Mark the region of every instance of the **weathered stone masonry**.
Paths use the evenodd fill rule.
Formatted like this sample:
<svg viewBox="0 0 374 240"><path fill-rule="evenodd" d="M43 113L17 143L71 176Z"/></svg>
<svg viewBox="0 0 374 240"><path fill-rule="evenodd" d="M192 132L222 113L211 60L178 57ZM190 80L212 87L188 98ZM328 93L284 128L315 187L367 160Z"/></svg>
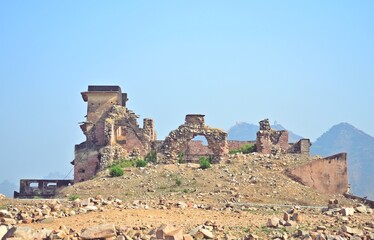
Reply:
<svg viewBox="0 0 374 240"><path fill-rule="evenodd" d="M185 123L181 125L175 130L171 132L166 138L162 144L159 151L158 160L160 162L176 162L178 158L178 154L185 152L189 142L196 136L200 135L205 137L208 142L208 147L213 154L212 158L213 162L219 162L227 157L228 151L227 137L227 133L219 129L209 127L205 125L204 115L196 114L190 114L185 117Z"/></svg>
<svg viewBox="0 0 374 240"><path fill-rule="evenodd" d="M126 108L127 97L127 93L122 93L120 87L116 86L89 86L87 91L81 93L84 101L87 102L87 120L80 125L81 128L86 137L86 141L80 144L75 146L74 173L74 182L78 182L87 180L95 176L98 171L108 166L111 161L132 155L137 156L144 156L151 150L151 142L155 140L156 136L152 119L144 119L143 124L143 128L140 128L137 122L138 116L134 113Z"/></svg>
<svg viewBox="0 0 374 240"><path fill-rule="evenodd" d="M268 119L266 119L259 122L260 128L257 134L256 147L258 152L266 154L269 154L275 151L276 152L280 151L282 152L286 152L289 147L288 140L288 131L284 130L279 131L271 129L270 124Z"/></svg>
<svg viewBox="0 0 374 240"><path fill-rule="evenodd" d="M171 131L164 141L156 141L153 119L143 119L143 128L139 127L136 114L126 108L127 94L121 92L120 86L89 86L87 91L82 93L83 100L87 103L87 120L80 125L83 132L86 136L86 141L75 146L74 173L74 182L86 181L96 175L98 171L106 168L113 160L131 157L142 157L151 152L157 153L157 163L173 163L178 161L181 154L185 156L187 161L197 161L200 156L210 156L215 163L226 159L229 149L236 149L251 142L227 141L227 132L205 125L204 115L198 114L192 114L186 115L185 122L175 130ZM347 187L346 157L338 157L344 155L337 155L330 158L315 160L294 169L287 169L290 176L304 184L313 187L322 192L339 193L343 192ZM289 153L303 155L309 159L310 139L302 139L298 142L290 145L288 141L288 134L286 130L279 131L271 129L268 119L260 121L260 128L257 134L256 145L258 153L269 154L284 154ZM201 141L190 141L196 136L205 136L209 146L204 146Z"/></svg>

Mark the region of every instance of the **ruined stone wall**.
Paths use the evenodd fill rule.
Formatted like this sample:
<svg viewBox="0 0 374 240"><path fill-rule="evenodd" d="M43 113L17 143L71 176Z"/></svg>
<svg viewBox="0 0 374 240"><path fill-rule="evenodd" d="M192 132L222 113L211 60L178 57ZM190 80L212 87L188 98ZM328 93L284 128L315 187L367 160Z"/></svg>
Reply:
<svg viewBox="0 0 374 240"><path fill-rule="evenodd" d="M310 148L311 146L310 139L300 139L298 142L290 146L290 148L288 150L289 153L295 153L305 155L310 155Z"/></svg>
<svg viewBox="0 0 374 240"><path fill-rule="evenodd" d="M307 186L314 188L319 191L324 193L331 194L342 194L346 192L348 186L347 163L347 153L340 153L338 154L321 159L316 159L312 161L301 166L296 167L292 169L287 169L286 173L292 178L297 181Z"/></svg>
<svg viewBox="0 0 374 240"><path fill-rule="evenodd" d="M75 150L74 171L74 181L75 183L84 181L89 180L94 176L95 176L98 170L99 170L100 154L98 150L88 148L84 148L82 149L77 149Z"/></svg>
<svg viewBox="0 0 374 240"><path fill-rule="evenodd" d="M31 198L38 197L47 198L54 197L59 190L65 187L73 184L73 180L58 180L52 179L54 180L42 179L21 179L20 182L20 191L18 192L14 192L14 198Z"/></svg>
<svg viewBox="0 0 374 240"><path fill-rule="evenodd" d="M187 143L192 140L196 136L205 136L208 142L209 147L213 153L212 157L214 162L219 162L227 156L228 152L227 137L227 133L219 129L210 128L204 124L204 115L196 114L190 114L185 117L185 123L181 125L175 130L170 133L166 138L159 150L158 161L164 163L170 163L177 162L178 158L178 154L184 152Z"/></svg>
<svg viewBox="0 0 374 240"><path fill-rule="evenodd" d="M138 116L126 108L127 94L122 94L120 87L116 86L89 86L87 92L82 92L83 99L87 104L87 121L83 122L80 127L86 136L86 140L83 144L76 145L74 164L74 182L86 181L96 175L97 171L102 170L109 166L113 160L124 158L131 156L145 156L151 149L151 143L155 140L156 134L154 130L154 124L152 119L144 119L143 123L144 127L140 128L137 121Z"/></svg>
<svg viewBox="0 0 374 240"><path fill-rule="evenodd" d="M258 152L266 154L270 154L276 152L287 152L288 148L289 148L288 139L288 131L284 130L279 131L271 129L268 118L259 122L260 126L260 130L257 133L256 143L256 147Z"/></svg>

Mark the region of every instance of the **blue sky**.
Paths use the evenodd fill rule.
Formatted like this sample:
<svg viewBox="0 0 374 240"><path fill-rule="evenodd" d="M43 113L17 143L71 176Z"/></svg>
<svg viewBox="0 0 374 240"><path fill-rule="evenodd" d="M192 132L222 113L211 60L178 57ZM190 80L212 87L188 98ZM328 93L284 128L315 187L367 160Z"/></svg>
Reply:
<svg viewBox="0 0 374 240"><path fill-rule="evenodd" d="M206 124L227 130L238 121L253 123L265 118L278 122L298 134L314 140L333 125L342 122L347 122L374 136L374 114L372 105L374 101L374 1L145 1L4 1L0 2L0 79L1 83L0 106L2 111L0 129L1 162L0 182L6 179L16 182L20 178L39 178L56 171L66 174L72 167L69 163L74 157L74 144L82 142L84 138L78 124L86 114L86 106L79 94L90 84L119 85L129 96L128 106L143 118L149 117L154 119L159 138L163 138L184 121L184 116L189 113L206 113Z"/></svg>

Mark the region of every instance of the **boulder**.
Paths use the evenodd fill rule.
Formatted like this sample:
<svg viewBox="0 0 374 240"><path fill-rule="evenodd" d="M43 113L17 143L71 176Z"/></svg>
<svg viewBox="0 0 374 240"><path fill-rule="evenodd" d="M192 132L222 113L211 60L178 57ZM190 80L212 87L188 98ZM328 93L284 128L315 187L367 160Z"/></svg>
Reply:
<svg viewBox="0 0 374 240"><path fill-rule="evenodd" d="M203 235L205 239L213 239L214 237L213 233L210 231L206 229L203 228L199 230Z"/></svg>
<svg viewBox="0 0 374 240"><path fill-rule="evenodd" d="M278 227L280 220L280 219L274 216L273 217L268 219L266 226L268 227L272 227L274 228Z"/></svg>
<svg viewBox="0 0 374 240"><path fill-rule="evenodd" d="M13 238L20 239L42 239L42 236L35 231L35 230L30 227L20 226L16 226L18 227L12 227L3 237L3 239Z"/></svg>
<svg viewBox="0 0 374 240"><path fill-rule="evenodd" d="M0 222L6 225L8 224L15 225L17 223L16 220L15 220L12 218L6 218L4 217L0 219Z"/></svg>
<svg viewBox="0 0 374 240"><path fill-rule="evenodd" d="M87 206L83 208L84 210L89 211L96 211L99 209L95 206Z"/></svg>
<svg viewBox="0 0 374 240"><path fill-rule="evenodd" d="M286 212L284 212L283 216L283 220L286 221L290 220L290 215Z"/></svg>
<svg viewBox="0 0 374 240"><path fill-rule="evenodd" d="M86 239L87 239L108 238L117 236L116 235L116 230L114 225L112 224L100 224L102 225L98 225L87 228L82 230L81 237L81 238Z"/></svg>
<svg viewBox="0 0 374 240"><path fill-rule="evenodd" d="M8 231L7 227L4 225L0 225L0 239L2 239L2 238Z"/></svg>
<svg viewBox="0 0 374 240"><path fill-rule="evenodd" d="M360 204L355 208L356 212L363 213L367 213L367 209L365 205L361 204Z"/></svg>
<svg viewBox="0 0 374 240"><path fill-rule="evenodd" d="M357 228L352 228L348 226L344 225L342 228L342 231L348 233L352 235L363 236L363 231Z"/></svg>
<svg viewBox="0 0 374 240"><path fill-rule="evenodd" d="M10 214L8 210L0 210L0 218L4 217L5 218L12 218L13 217L11 213Z"/></svg>
<svg viewBox="0 0 374 240"><path fill-rule="evenodd" d="M177 228L172 231L165 234L165 240L183 240L183 229L181 228Z"/></svg>
<svg viewBox="0 0 374 240"><path fill-rule="evenodd" d="M341 214L344 216L349 216L354 214L354 208L350 208L346 207L348 208L342 208L341 210Z"/></svg>
<svg viewBox="0 0 374 240"><path fill-rule="evenodd" d="M171 232L175 229L172 225L162 224L156 231L156 235L157 239L164 239L164 237L165 237L167 233Z"/></svg>
<svg viewBox="0 0 374 240"><path fill-rule="evenodd" d="M184 234L183 236L183 240L193 240L192 236L188 234Z"/></svg>
<svg viewBox="0 0 374 240"><path fill-rule="evenodd" d="M302 217L300 213L296 212L295 211L292 215L291 220L296 221L294 222L300 223L302 221Z"/></svg>

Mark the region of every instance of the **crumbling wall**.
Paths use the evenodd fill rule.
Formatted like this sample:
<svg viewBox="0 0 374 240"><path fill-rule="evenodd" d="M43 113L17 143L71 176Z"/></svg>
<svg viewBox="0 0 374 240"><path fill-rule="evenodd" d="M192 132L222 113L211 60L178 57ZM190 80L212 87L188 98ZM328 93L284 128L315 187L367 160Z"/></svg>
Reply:
<svg viewBox="0 0 374 240"><path fill-rule="evenodd" d="M307 186L314 188L319 191L324 193L333 194L342 194L346 192L348 186L347 163L347 153L340 153L335 155L320 159L315 159L310 162L300 166L294 167L296 168L286 170L287 175L299 182Z"/></svg>
<svg viewBox="0 0 374 240"><path fill-rule="evenodd" d="M300 139L298 142L292 145L291 146L288 150L289 153L294 153L309 156L310 154L310 150L311 144L310 139Z"/></svg>
<svg viewBox="0 0 374 240"><path fill-rule="evenodd" d="M258 132L257 131L256 145L257 151L261 153L268 154L281 151L281 152L285 152L287 151L289 146L288 141L288 131L284 130L279 131L271 129L270 124L268 119L265 119L259 122L260 128Z"/></svg>
<svg viewBox="0 0 374 240"><path fill-rule="evenodd" d="M79 145L76 145L75 149L74 170L74 182L80 182L84 181L89 180L94 176L95 176L99 168L100 159L100 155L99 151L93 148L89 148L85 147L86 143L83 143Z"/></svg>
<svg viewBox="0 0 374 240"><path fill-rule="evenodd" d="M86 137L86 141L76 146L75 150L74 169L74 181L78 182L90 179L100 170L102 170L109 166L113 160L134 156L144 157L151 149L152 143L156 138L156 134L154 130L154 124L152 119L144 119L143 124L143 128L140 128L137 121L138 116L134 113L126 108L127 94L122 93L119 86L89 86L87 91L82 93L83 100L87 103L87 120L80 125L81 128Z"/></svg>
<svg viewBox="0 0 374 240"><path fill-rule="evenodd" d="M212 158L213 162L219 162L227 156L228 152L227 137L227 133L219 129L211 128L205 125L204 115L196 114L190 114L185 117L185 123L181 125L175 130L170 133L166 138L160 148L160 153L158 156L158 161L160 162L167 163L176 162L178 158L178 154L182 153L187 143L191 140L196 136L200 135L204 136L207 140L209 148L213 153Z"/></svg>
<svg viewBox="0 0 374 240"><path fill-rule="evenodd" d="M35 179L21 179L20 182L20 191L18 192L14 192L14 198L29 198L40 197L47 198L54 197L59 190L65 187L73 184L73 180L57 180Z"/></svg>

